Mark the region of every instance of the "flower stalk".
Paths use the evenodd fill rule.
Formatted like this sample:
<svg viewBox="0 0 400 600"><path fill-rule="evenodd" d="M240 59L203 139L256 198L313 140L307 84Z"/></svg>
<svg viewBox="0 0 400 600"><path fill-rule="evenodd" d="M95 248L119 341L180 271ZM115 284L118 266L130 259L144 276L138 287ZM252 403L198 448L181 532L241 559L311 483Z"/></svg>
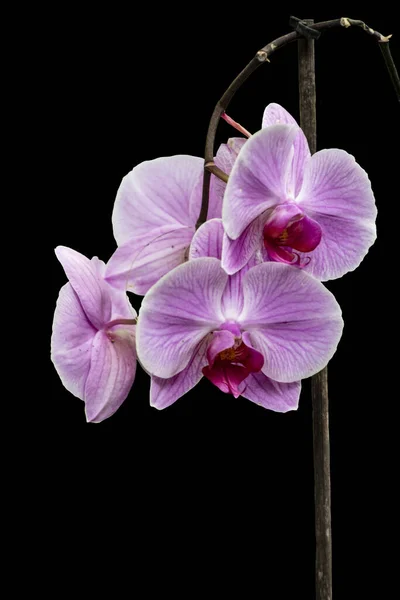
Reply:
<svg viewBox="0 0 400 600"><path fill-rule="evenodd" d="M314 471L315 516L316 554L316 568L315 572L316 594L317 600L332 600L332 558L331 525L330 461L329 429L328 372L326 367L311 378L313 434ZM311 153L315 154L317 147L316 95L315 78L315 43L313 37L306 32L304 38L298 41L299 102L300 114L300 125L307 139ZM312 18L302 21L308 28L314 24Z"/></svg>

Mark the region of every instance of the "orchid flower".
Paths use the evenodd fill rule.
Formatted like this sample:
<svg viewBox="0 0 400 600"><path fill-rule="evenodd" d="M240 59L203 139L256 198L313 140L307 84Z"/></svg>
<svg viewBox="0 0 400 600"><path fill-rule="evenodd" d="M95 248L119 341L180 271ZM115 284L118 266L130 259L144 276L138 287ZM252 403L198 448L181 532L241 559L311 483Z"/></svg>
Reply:
<svg viewBox="0 0 400 600"><path fill-rule="evenodd" d="M177 267L159 280L149 291L143 300L138 321L137 340L138 357L144 367L152 376L150 404L160 409L169 406L198 383L203 375L224 392L237 396L242 395L252 401L272 410L283 412L297 408L300 389L299 379L311 376L325 366L334 353L342 331L343 324L340 308L332 294L317 280L304 272L284 264L268 262L245 268L234 276L228 276L221 266L220 256L223 231L220 219L213 219L201 225L191 243L190 261Z"/></svg>
<svg viewBox="0 0 400 600"><path fill-rule="evenodd" d="M119 246L107 265L106 280L117 289L128 290L143 296L163 275L186 260L188 249L194 234L201 207L204 166L203 159L191 156L179 155L144 162L135 167L123 180L117 194L112 217L114 236ZM217 153L215 163L229 174L243 141L239 138L232 138L227 145L223 144ZM212 175L211 182L208 218L221 217L222 200L226 184Z"/></svg>
<svg viewBox="0 0 400 600"><path fill-rule="evenodd" d="M54 316L51 344L51 358L64 386L73 394L84 401L87 421L99 422L111 416L125 400L134 381L136 368L135 331L135 311L131 306L125 293L114 289L104 281L105 264L96 257L90 260L81 254L71 249L60 246L54 251L70 281L61 288Z"/></svg>
<svg viewBox="0 0 400 600"><path fill-rule="evenodd" d="M376 238L376 209L374 197L367 174L346 151L335 149L322 150L311 156L305 136L291 115L278 104L270 104L264 112L263 129L248 139L239 154L231 172L224 196L222 217L226 235L223 242L222 266L230 275L242 268L255 252L265 259L300 266L322 281L338 278L357 267Z"/></svg>

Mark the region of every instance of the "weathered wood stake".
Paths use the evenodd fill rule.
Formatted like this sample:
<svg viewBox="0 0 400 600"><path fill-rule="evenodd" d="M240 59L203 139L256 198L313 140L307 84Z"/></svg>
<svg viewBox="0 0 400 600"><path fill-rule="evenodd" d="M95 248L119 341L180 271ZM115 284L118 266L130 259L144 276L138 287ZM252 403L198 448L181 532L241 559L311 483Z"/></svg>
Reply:
<svg viewBox="0 0 400 600"><path fill-rule="evenodd" d="M326 368L311 378L313 425L314 475L315 503L316 559L316 600L332 600L332 557L331 522L330 460L329 433L328 372ZM300 124L307 138L312 155L316 151L316 99L315 76L315 59L314 38L302 38L298 42L299 86ZM311 26L315 22L311 19L304 19L303 22Z"/></svg>

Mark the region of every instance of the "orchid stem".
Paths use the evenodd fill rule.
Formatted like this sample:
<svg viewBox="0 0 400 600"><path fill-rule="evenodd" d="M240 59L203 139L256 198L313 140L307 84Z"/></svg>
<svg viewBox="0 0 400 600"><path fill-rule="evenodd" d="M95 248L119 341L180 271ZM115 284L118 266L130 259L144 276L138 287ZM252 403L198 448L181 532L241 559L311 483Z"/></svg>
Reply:
<svg viewBox="0 0 400 600"><path fill-rule="evenodd" d="M316 595L317 600L332 600L332 555L331 532L330 464L329 429L328 375L326 368L311 378L311 385L313 424L314 480L316 552L316 568L315 573ZM316 94L315 79L315 43L310 31L306 37L298 41L299 93L300 119L300 125L307 139L312 154L316 152L317 146ZM305 35L314 22L311 18L301 21L305 28Z"/></svg>
<svg viewBox="0 0 400 600"><path fill-rule="evenodd" d="M278 50L290 43L302 38L304 32L300 27L299 31L294 31L280 37L259 50L254 57L241 72L231 84L216 105L211 117L207 133L205 151L205 159L202 202L199 218L196 224L196 229L200 227L207 219L211 173L226 182L229 176L216 167L213 161L216 131L222 115L226 110L234 95L253 72L262 64L270 61L270 56ZM319 32L338 27L348 28L359 27L378 42L398 100L400 101L400 79L392 56L389 47L389 40L391 36L385 36L371 28L362 21L344 17L328 21L320 22L313 25L312 29ZM291 18L290 24L298 29L300 19Z"/></svg>

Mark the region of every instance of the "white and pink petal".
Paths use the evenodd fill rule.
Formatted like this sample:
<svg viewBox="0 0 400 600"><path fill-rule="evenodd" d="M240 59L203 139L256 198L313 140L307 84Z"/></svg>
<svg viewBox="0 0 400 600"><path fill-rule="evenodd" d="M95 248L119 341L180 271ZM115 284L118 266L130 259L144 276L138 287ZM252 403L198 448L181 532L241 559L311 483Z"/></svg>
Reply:
<svg viewBox="0 0 400 600"><path fill-rule="evenodd" d="M225 233L223 238L222 251L222 265L224 269L228 274L233 275L243 268L253 259L255 254L263 248L263 229L270 211L266 211L257 217L245 228L237 239L232 239Z"/></svg>
<svg viewBox="0 0 400 600"><path fill-rule="evenodd" d="M291 167L290 182L288 186L289 195L297 195L300 191L303 180L304 168L307 161L311 155L306 137L300 127L293 142L294 153ZM263 115L262 128L270 127L279 124L294 125L298 127L296 120L281 106L275 103L271 103L266 108Z"/></svg>
<svg viewBox="0 0 400 600"><path fill-rule="evenodd" d="M111 319L112 311L112 303L109 291L108 286L104 281L100 274L103 268L101 261L97 260L92 261L76 251L66 247L58 246L55 250L56 256L62 265L71 285L78 297L84 311L89 321L96 329L100 329Z"/></svg>
<svg viewBox="0 0 400 600"><path fill-rule="evenodd" d="M208 338L204 338L194 351L187 366L183 370L173 377L166 379L159 378L155 376L151 376L150 401L150 405L160 410L169 406L184 395L194 387L196 386L203 376L202 369L207 363L206 351L208 343Z"/></svg>
<svg viewBox="0 0 400 600"><path fill-rule="evenodd" d="M286 125L274 125L258 132L251 137L242 148L233 167L225 192L222 215L225 231L231 239L237 239L253 220L265 211L286 200L288 183L293 161L293 142L299 130L298 127Z"/></svg>
<svg viewBox="0 0 400 600"><path fill-rule="evenodd" d="M250 374L245 381L246 386L241 395L245 398L265 408L276 412L280 412L284 413L293 410L297 410L298 406L301 389L301 382L285 383L280 383L269 378L261 372Z"/></svg>
<svg viewBox="0 0 400 600"><path fill-rule="evenodd" d="M153 231L152 239L143 244L143 240L134 238L118 247L108 263L106 271L106 281L112 286L124 291L130 291L139 295L145 295L150 288L164 275L185 261L189 246L194 232L194 228L182 226L172 225Z"/></svg>
<svg viewBox="0 0 400 600"><path fill-rule="evenodd" d="M97 332L86 316L78 297L71 284L67 283L60 290L54 315L51 342L51 359L65 388L74 395L83 400L86 381L89 373L93 340Z"/></svg>
<svg viewBox="0 0 400 600"><path fill-rule="evenodd" d="M192 259L209 256L220 259L222 255L223 243L229 243L229 239L224 233L223 227L221 219L212 219L203 224L196 232L193 238L190 249L189 258ZM222 299L222 308L226 320L235 320L242 310L243 304L243 298L241 282L242 278L247 270L256 264L254 253L250 253L250 257L246 262L244 267L228 278ZM231 244L237 246L242 239L242 235L239 239ZM259 219L254 225L254 227L259 226Z"/></svg>
<svg viewBox="0 0 400 600"><path fill-rule="evenodd" d="M370 181L366 173L350 154L340 149L330 149L320 151L313 155L306 167L302 189L296 200L297 205L319 224L322 232L321 243L310 255L311 260L306 269L316 277L323 280L338 278L357 267L363 259L376 238L376 219L377 211Z"/></svg>
<svg viewBox="0 0 400 600"><path fill-rule="evenodd" d="M340 307L332 294L317 280L303 271L281 263L270 262L258 265L248 271L243 280L244 306L239 319L242 328L249 333L251 345L265 357L263 373L272 379L281 382L292 382L315 374L326 365L335 352L342 333L343 325Z"/></svg>
<svg viewBox="0 0 400 600"><path fill-rule="evenodd" d="M168 225L195 226L195 218L191 213L196 205L200 211L201 193L201 183L204 162L201 158L184 155L179 155L168 157L163 157L144 162L138 165L123 179L116 198L112 217L114 236L118 244L121 245L133 239L147 234L153 230Z"/></svg>
<svg viewBox="0 0 400 600"><path fill-rule="evenodd" d="M88 422L100 422L114 414L126 398L133 384L136 371L135 326L115 327L112 332L99 331L93 341L90 368L85 386L84 396L86 417Z"/></svg>
<svg viewBox="0 0 400 600"><path fill-rule="evenodd" d="M221 325L224 320L221 305L221 300L228 276L221 267L220 261L214 258L200 258L181 265L166 275L149 290L142 303L138 324L137 340L139 357L145 368L150 374L163 378L172 377L184 369L189 362L196 347L206 335Z"/></svg>

